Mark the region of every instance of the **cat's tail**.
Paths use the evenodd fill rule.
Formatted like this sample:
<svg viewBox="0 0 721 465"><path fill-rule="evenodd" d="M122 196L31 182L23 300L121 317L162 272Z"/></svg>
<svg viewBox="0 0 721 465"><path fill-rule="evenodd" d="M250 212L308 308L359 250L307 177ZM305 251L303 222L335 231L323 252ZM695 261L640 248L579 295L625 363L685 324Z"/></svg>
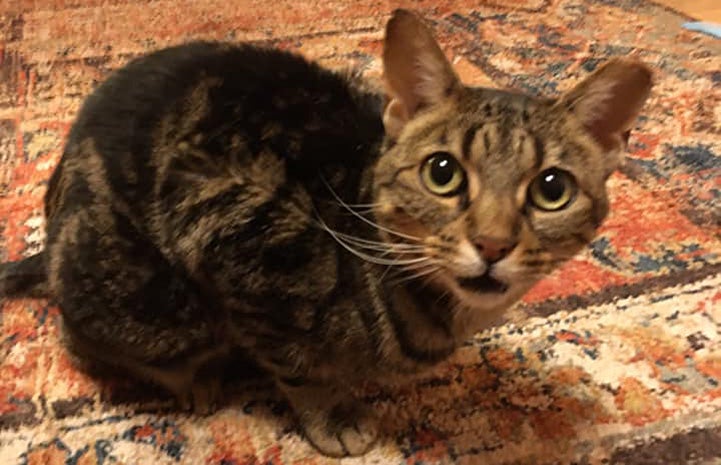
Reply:
<svg viewBox="0 0 721 465"><path fill-rule="evenodd" d="M13 262L0 263L0 297L7 297L20 298L24 297L33 298L43 298L48 297L46 262L45 252L41 252L22 260Z"/></svg>

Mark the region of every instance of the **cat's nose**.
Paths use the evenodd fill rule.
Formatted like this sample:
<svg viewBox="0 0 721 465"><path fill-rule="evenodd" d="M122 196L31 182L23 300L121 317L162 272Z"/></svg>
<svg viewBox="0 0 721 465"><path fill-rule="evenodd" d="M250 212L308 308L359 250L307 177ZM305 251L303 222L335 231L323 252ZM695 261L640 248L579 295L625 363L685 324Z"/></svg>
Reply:
<svg viewBox="0 0 721 465"><path fill-rule="evenodd" d="M485 236L480 236L474 239L474 243L479 252L487 263L491 264L499 261L508 255L516 246L517 242L510 240L496 238Z"/></svg>

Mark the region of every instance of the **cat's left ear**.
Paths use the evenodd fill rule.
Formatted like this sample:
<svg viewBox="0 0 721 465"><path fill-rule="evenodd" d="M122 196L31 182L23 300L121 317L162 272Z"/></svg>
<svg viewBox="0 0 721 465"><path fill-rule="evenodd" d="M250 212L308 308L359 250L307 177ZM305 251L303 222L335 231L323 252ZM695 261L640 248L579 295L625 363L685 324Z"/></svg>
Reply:
<svg viewBox="0 0 721 465"><path fill-rule="evenodd" d="M628 133L646 100L652 87L652 73L647 66L639 62L621 59L616 59L606 64L583 81L559 100L559 104L562 105L573 113L599 145L606 150L611 150L624 145L628 137Z"/></svg>
<svg viewBox="0 0 721 465"><path fill-rule="evenodd" d="M455 94L461 87L460 81L440 47L435 40L431 31L416 15L406 10L399 9L394 11L387 25L383 53L384 76L390 98L384 114L384 123L387 135L396 138L404 126L421 109L441 103Z"/></svg>

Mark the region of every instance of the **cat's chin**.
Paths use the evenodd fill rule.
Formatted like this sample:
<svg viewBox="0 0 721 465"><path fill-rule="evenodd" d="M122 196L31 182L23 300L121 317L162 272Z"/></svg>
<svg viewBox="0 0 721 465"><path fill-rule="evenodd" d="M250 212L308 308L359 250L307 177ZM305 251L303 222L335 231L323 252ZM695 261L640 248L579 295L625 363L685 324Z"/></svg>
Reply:
<svg viewBox="0 0 721 465"><path fill-rule="evenodd" d="M454 331L457 338L464 341L477 333L502 323L504 319L505 312L510 308L521 298L525 291L524 286L507 286L504 292L496 292L495 290L488 292L469 290L467 286L462 286L457 282L453 282L448 286L457 301L454 310Z"/></svg>
<svg viewBox="0 0 721 465"><path fill-rule="evenodd" d="M458 286L454 293L458 299L459 303L477 311L493 311L502 310L513 304L524 292L513 287L506 287L504 292L489 291L485 292L481 291L472 291L465 287Z"/></svg>

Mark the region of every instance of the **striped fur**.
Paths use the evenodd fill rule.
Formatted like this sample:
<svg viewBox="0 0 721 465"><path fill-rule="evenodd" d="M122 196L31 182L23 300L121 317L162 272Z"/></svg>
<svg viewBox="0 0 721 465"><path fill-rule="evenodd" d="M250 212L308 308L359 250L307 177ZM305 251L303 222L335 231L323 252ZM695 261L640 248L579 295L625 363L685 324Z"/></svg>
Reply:
<svg viewBox="0 0 721 465"><path fill-rule="evenodd" d="M87 99L70 134L62 160L50 180L46 197L47 247L39 256L0 268L6 295L45 292L61 307L67 346L80 360L126 370L133 375L159 383L175 393L182 405L206 412L217 400L219 375L230 369L230 353L240 350L275 377L297 413L309 440L328 455L356 455L365 452L376 437L372 416L352 401L349 388L371 378L405 376L433 366L448 357L471 333L489 325L538 279L586 244L608 211L604 184L622 148L615 133L627 130L650 85L645 67L628 63L611 65L563 99L548 100L461 85L424 23L407 12L397 11L389 23L384 58L390 97L386 103L354 77L336 74L288 53L240 45L196 43L170 48L136 60L114 74ZM528 207L528 184L544 169L554 166L572 172L579 186L574 201L562 212L547 213ZM463 167L467 182L460 194L441 198L422 186L419 173L429 153L450 153ZM513 243L513 250L498 263L484 262L479 237ZM465 285L492 269L503 288L470 291ZM637 95L630 110L616 95L630 86ZM622 114L625 122L614 125L614 114ZM36 275L45 269L45 282Z"/></svg>

